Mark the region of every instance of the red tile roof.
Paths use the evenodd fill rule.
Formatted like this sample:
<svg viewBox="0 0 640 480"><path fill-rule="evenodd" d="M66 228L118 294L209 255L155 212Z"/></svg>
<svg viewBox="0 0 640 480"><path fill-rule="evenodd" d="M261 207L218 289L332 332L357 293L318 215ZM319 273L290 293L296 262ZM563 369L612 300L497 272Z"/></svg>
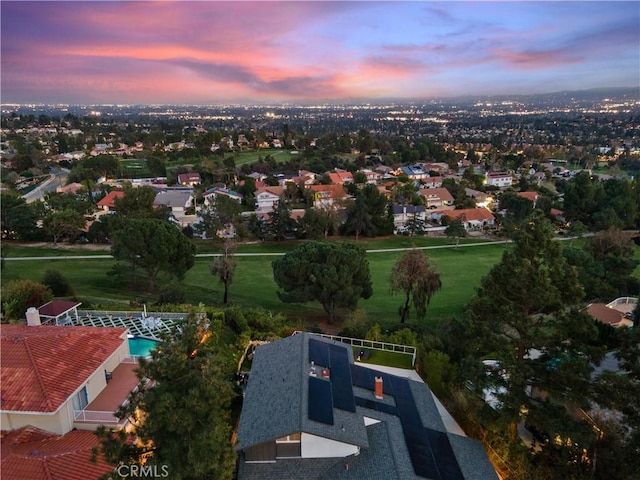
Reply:
<svg viewBox="0 0 640 480"><path fill-rule="evenodd" d="M96 204L98 207L102 207L115 208L115 198L124 198L124 192L119 190L114 190L110 192Z"/></svg>
<svg viewBox="0 0 640 480"><path fill-rule="evenodd" d="M324 194L322 198L342 199L347 197L347 194L341 185L330 184L332 185L313 185L309 186L310 190L316 193Z"/></svg>
<svg viewBox="0 0 640 480"><path fill-rule="evenodd" d="M464 216L464 220L468 222L472 221L495 220L495 218L490 211L484 208L476 208L472 209L449 210L441 212L446 216L453 218L459 218Z"/></svg>
<svg viewBox="0 0 640 480"><path fill-rule="evenodd" d="M40 307L38 307L38 311L41 315L53 317L63 314L82 304L81 302L76 302L61 300L53 300Z"/></svg>
<svg viewBox="0 0 640 480"><path fill-rule="evenodd" d="M114 466L108 464L102 456L98 457L96 464L91 461L92 448L99 445L97 439L92 431L85 431L75 430L61 436L44 431L31 426L27 426L10 432L3 432L2 439L2 448L1 469L3 478L12 479L45 480L78 480L95 479L114 470Z"/></svg>
<svg viewBox="0 0 640 480"><path fill-rule="evenodd" d="M529 191L527 192L517 192L516 195L527 199L535 203L538 197L538 193L536 192Z"/></svg>
<svg viewBox="0 0 640 480"><path fill-rule="evenodd" d="M352 172L332 172L328 175L332 183L336 184L341 185L345 183L354 183L354 178Z"/></svg>
<svg viewBox="0 0 640 480"><path fill-rule="evenodd" d="M97 328L93 327L1 325L0 350L1 410L6 411L39 412L55 412L102 364L126 339L127 328Z"/></svg>

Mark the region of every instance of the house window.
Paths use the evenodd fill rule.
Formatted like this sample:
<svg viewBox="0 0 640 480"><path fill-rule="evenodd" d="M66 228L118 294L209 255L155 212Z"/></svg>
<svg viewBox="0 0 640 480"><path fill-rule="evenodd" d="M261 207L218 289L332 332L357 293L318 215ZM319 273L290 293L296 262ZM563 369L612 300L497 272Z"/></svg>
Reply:
<svg viewBox="0 0 640 480"><path fill-rule="evenodd" d="M88 404L88 396L86 386L84 386L73 399L73 406L74 410L80 411L85 409Z"/></svg>

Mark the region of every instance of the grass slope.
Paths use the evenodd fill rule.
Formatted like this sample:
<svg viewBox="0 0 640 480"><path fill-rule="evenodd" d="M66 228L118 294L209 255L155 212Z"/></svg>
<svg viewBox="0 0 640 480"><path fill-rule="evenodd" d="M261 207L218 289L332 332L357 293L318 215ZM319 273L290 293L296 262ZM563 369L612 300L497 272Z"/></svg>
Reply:
<svg viewBox="0 0 640 480"><path fill-rule="evenodd" d="M128 304L130 300L137 299L152 303L157 296L145 294L145 283L142 278L138 285L127 285L126 280L106 275L114 263L113 259L56 259L52 260L37 260L5 261L2 277L3 283L18 278L26 278L37 281L41 280L45 271L51 269L60 271L73 286L79 300L111 308ZM483 245L454 249L425 250L431 261L441 274L443 287L432 299L427 312L427 320L445 319L461 313L464 306L479 285L481 279L500 258L505 249L504 245ZM237 257L237 267L229 298L233 303L245 306L258 306L275 311L282 311L291 317L318 322L325 321L326 317L320 305L315 302L302 305L282 303L277 295L271 265L276 256L257 256L253 257ZM392 266L403 253L393 251L368 254L374 292L370 299L360 302L360 307L367 311L369 318L384 325L398 322L398 308L403 301L402 296L391 296L389 289L389 279ZM209 270L212 258L196 258L194 267L185 275L184 284L188 302L193 304L220 305L222 298L222 286ZM72 255L81 251L44 248L4 247L4 256L11 257ZM411 245L406 238L393 238L384 240L362 242L367 249L388 248L398 248ZM283 252L293 248L293 244L247 245L238 250L245 252ZM421 239L417 243L414 238L413 243L426 244L441 244L447 242ZM91 252L84 250L82 254L109 254L108 250ZM415 317L411 316L409 321L415 321Z"/></svg>

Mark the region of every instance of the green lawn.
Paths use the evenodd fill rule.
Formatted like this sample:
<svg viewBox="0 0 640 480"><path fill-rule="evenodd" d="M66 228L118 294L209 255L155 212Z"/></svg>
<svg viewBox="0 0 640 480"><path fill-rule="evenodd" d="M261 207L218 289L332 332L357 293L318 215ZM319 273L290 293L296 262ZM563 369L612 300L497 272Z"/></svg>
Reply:
<svg viewBox="0 0 640 480"><path fill-rule="evenodd" d="M127 305L130 300L141 299L150 303L156 300L154 296L146 294L144 282L136 288L124 284L124 280L106 275L114 263L111 259L5 261L2 277L3 282L18 278L27 278L37 281L41 280L45 271L51 269L60 271L73 286L80 300L103 306L116 304ZM479 285L481 279L500 258L506 247L501 245L486 245L453 249L425 250L433 264L441 273L443 287L432 299L427 312L427 320L446 319L461 313L464 306ZM245 306L260 306L273 311L282 311L294 318L299 318L312 322L326 321L326 317L320 305L314 302L302 305L282 303L277 296L270 263L277 257L260 257L237 257L237 267L233 283L230 290L230 299L233 303ZM368 313L369 318L382 324L392 324L398 321L397 309L403 301L401 296L393 297L389 291L389 277L393 264L403 252L384 252L368 254L374 292L370 299L360 302L360 306ZM193 304L220 305L222 297L222 287L209 271L212 258L197 258L194 267L187 273L184 282L188 302ZM70 255L80 251L17 247L3 245L3 255L9 257ZM244 245L240 251L264 251L281 252L293 248L293 244ZM397 248L405 239L382 240L378 245L370 241L365 245L370 248L382 246ZM108 251L90 252L82 250L83 254L108 254Z"/></svg>
<svg viewBox="0 0 640 480"><path fill-rule="evenodd" d="M412 369L412 355L387 351L368 349L360 347L353 347L354 360L357 358L361 350L370 350L370 357L366 360L360 360L360 363L365 363L408 369Z"/></svg>
<svg viewBox="0 0 640 480"><path fill-rule="evenodd" d="M145 178L151 176L146 160L134 159L121 159L120 164L122 171L122 175L127 178Z"/></svg>
<svg viewBox="0 0 640 480"><path fill-rule="evenodd" d="M232 155L236 166L247 164L257 163L260 157L264 159L267 155L271 155L275 159L276 163L284 163L289 161L292 155L290 150L286 149L263 149L255 151L234 152ZM225 157L231 156L230 154L226 154Z"/></svg>

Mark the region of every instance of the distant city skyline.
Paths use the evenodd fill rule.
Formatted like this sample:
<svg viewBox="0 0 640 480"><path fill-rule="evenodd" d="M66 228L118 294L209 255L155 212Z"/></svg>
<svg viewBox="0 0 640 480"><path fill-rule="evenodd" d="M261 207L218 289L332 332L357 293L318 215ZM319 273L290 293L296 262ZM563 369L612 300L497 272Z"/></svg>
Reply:
<svg viewBox="0 0 640 480"><path fill-rule="evenodd" d="M288 102L295 103L373 101L388 98L437 98L467 95L515 95L598 88L640 86L640 9L637 2L324 2L207 2L201 1L113 2L73 1L20 2L3 0L0 4L1 22L1 103L136 104L199 104Z"/></svg>

